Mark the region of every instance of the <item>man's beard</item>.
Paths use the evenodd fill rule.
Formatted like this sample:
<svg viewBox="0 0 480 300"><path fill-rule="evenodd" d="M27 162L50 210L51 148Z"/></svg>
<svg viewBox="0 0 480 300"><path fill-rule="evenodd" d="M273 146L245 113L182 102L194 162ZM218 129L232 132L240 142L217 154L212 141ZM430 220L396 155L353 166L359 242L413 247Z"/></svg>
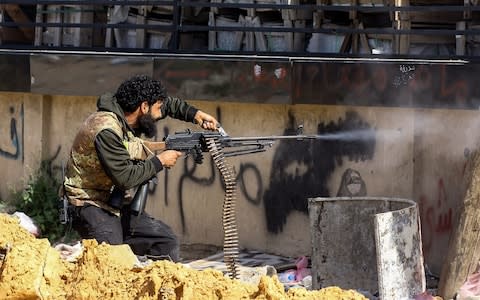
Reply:
<svg viewBox="0 0 480 300"><path fill-rule="evenodd" d="M150 113L142 115L138 119L138 128L135 129L136 134L139 135L143 133L147 138L151 138L155 136L156 136L157 132L156 120L152 117Z"/></svg>

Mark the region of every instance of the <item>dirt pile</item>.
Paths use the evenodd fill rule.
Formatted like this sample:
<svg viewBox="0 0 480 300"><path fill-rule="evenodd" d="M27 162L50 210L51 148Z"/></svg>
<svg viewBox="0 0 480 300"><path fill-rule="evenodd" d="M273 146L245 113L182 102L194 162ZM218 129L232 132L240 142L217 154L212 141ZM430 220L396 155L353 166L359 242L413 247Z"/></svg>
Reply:
<svg viewBox="0 0 480 300"><path fill-rule="evenodd" d="M276 277L263 276L258 285L247 284L240 281L227 278L221 272L211 269L199 271L169 261L158 261L143 267L136 265L136 258L127 245L114 246L98 243L94 240L83 240L83 254L74 262L68 262L62 259L58 251L52 247L47 239L36 239L20 226L17 219L5 214L0 214L0 299L203 299L329 299L362 300L367 298L357 292L343 290L337 287L331 287L316 291L294 288L286 292Z"/></svg>

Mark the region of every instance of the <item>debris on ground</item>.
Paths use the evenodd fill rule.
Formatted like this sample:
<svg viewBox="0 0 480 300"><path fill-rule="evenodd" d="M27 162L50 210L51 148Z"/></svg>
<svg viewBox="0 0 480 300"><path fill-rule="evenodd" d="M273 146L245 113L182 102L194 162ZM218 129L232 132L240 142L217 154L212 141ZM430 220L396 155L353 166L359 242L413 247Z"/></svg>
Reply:
<svg viewBox="0 0 480 300"><path fill-rule="evenodd" d="M82 251L74 262L62 259L61 251L52 247L47 239L36 238L19 225L19 220L7 214L0 214L0 254L0 291L0 299L320 299L364 300L368 298L353 290L344 290L338 287L329 287L311 292L303 288L292 288L286 291L277 276L262 276L257 286L226 277L218 270L208 269L200 271L169 261L155 261L145 266L138 265L137 258L127 245L115 245L99 244L94 240L82 240Z"/></svg>
<svg viewBox="0 0 480 300"><path fill-rule="evenodd" d="M415 296L414 300L443 300L442 298L438 296L434 296L430 293L426 291L424 292L419 294Z"/></svg>

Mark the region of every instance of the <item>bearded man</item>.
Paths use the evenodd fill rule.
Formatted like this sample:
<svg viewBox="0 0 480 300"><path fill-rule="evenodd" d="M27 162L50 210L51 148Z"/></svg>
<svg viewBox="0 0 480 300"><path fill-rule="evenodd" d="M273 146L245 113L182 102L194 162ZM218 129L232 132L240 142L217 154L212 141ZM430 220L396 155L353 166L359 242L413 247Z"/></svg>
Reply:
<svg viewBox="0 0 480 300"><path fill-rule="evenodd" d="M145 150L143 140L139 138L142 134L149 138L155 137L157 128L156 121L168 117L199 124L203 129L216 130L218 123L216 119L192 106L180 99L168 96L161 82L139 74L127 80L121 84L115 94L104 94L97 100L97 110L88 117L79 130L74 140L67 165L63 188L64 195L73 207L72 226L83 239L96 239L99 243L104 242L114 245L126 243L131 247L134 253L141 256L162 257L167 256L174 261L179 260L179 244L177 238L169 226L145 213L133 214L128 204L131 199L127 192L155 177L162 169L173 167L182 153L174 150L166 150L156 155L151 155L147 158L142 154Z"/></svg>

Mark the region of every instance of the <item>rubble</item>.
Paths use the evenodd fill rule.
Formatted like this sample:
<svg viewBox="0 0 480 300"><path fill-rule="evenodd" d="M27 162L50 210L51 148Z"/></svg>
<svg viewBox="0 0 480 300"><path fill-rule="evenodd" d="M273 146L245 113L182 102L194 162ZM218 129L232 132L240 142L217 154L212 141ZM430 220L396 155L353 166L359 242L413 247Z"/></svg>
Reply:
<svg viewBox="0 0 480 300"><path fill-rule="evenodd" d="M169 261L157 261L145 266L140 266L136 257L127 245L115 245L99 244L94 240L82 240L82 252L75 261L70 262L62 258L59 251L52 247L47 239L36 238L19 225L18 219L6 214L0 214L0 253L6 253L0 259L0 299L320 299L364 300L368 298L353 290L343 290L338 287L330 287L315 291L308 291L302 288L292 288L287 291L277 277L262 276L257 286L226 277L222 272L212 269L200 271Z"/></svg>

